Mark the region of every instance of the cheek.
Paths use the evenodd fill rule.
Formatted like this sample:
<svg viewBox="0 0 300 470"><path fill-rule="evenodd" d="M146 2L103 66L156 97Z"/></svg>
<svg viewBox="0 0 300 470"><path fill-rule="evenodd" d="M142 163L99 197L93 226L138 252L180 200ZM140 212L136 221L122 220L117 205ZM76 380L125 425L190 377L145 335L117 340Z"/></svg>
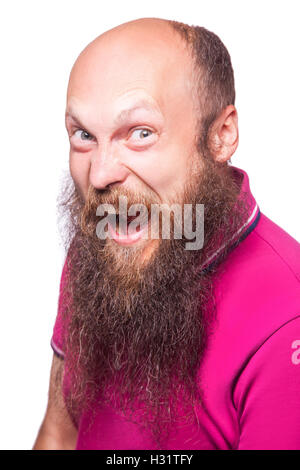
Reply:
<svg viewBox="0 0 300 470"><path fill-rule="evenodd" d="M160 196L162 200L166 200L176 192L180 192L185 184L187 169L187 159L186 150L174 145L173 146L169 146L162 151L148 156L140 162L135 162L135 173Z"/></svg>
<svg viewBox="0 0 300 470"><path fill-rule="evenodd" d="M86 155L82 156L70 154L69 165L71 175L75 183L81 191L83 195L86 195L89 185L89 179L90 163L89 159Z"/></svg>

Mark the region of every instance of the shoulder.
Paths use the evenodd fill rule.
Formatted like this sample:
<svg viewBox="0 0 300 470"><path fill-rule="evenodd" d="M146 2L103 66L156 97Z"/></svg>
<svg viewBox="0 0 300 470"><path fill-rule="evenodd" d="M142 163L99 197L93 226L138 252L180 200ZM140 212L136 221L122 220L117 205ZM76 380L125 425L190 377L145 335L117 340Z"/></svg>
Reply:
<svg viewBox="0 0 300 470"><path fill-rule="evenodd" d="M216 280L215 293L217 312L215 327L211 340L211 355L215 356L213 351L222 351L222 362L228 372L231 368L231 377L237 376L250 359L268 339L287 323L300 316L300 244L281 228L261 213L260 219L256 226L228 256ZM297 328L299 321L291 323L290 328Z"/></svg>
<svg viewBox="0 0 300 470"><path fill-rule="evenodd" d="M228 256L216 280L215 290L218 303L221 311L220 315L231 322L237 317L243 317L245 321L258 322L262 328L270 326L274 331L282 324L300 314L300 244L283 229L261 213L259 221L253 230Z"/></svg>
<svg viewBox="0 0 300 470"><path fill-rule="evenodd" d="M260 220L254 231L254 235L260 238L262 246L268 258L275 260L280 264L284 264L296 278L300 283L300 243L284 230L265 215L261 214Z"/></svg>

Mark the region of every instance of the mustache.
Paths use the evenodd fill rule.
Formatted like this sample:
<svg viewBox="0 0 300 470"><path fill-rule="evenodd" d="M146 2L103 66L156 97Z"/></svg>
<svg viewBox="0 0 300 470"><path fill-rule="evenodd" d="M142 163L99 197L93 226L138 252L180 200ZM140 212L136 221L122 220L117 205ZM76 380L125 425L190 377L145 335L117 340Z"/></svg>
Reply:
<svg viewBox="0 0 300 470"><path fill-rule="evenodd" d="M148 190L143 191L137 190L132 190L125 187L114 187L103 190L100 190L92 186L89 186L87 196L81 211L80 222L80 226L83 233L91 236L95 229L95 224L105 216L105 212L109 216L116 217L120 220L128 219L132 218L128 214L120 209L120 199L125 198L127 207L135 206L137 209L137 213L140 211L144 217L142 218L146 220L146 213L150 214L152 204L159 204L162 202L155 192ZM104 207L103 215L97 215L97 211L100 206Z"/></svg>
<svg viewBox="0 0 300 470"><path fill-rule="evenodd" d="M149 208L151 204L157 203L161 203L160 198L154 192L149 190L141 191L128 189L127 187L114 187L110 189L101 190L97 189L92 186L89 186L87 197L85 204L87 210L93 209L93 210L102 204L110 204L116 207L119 201L119 197L126 197L128 206L136 204L142 204Z"/></svg>

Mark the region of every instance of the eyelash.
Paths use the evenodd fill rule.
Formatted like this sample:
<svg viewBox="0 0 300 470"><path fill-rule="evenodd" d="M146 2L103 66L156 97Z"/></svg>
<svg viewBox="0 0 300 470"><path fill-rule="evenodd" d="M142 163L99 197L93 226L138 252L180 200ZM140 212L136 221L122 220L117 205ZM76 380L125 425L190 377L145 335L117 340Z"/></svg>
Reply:
<svg viewBox="0 0 300 470"><path fill-rule="evenodd" d="M80 131L85 133L92 137L93 137L92 134L91 134L87 131L84 129L80 128L76 128L71 132L71 136L69 137L73 137L77 131Z"/></svg>
<svg viewBox="0 0 300 470"><path fill-rule="evenodd" d="M130 133L130 137L133 133L133 132L138 131L145 131L143 130L150 132L150 137L153 133L154 135L154 131L152 131L152 130L145 127L140 127L142 128L133 128Z"/></svg>
<svg viewBox="0 0 300 470"><path fill-rule="evenodd" d="M151 129L144 127L139 127L137 128L133 128L129 130L131 136L133 132L136 131L140 130L141 131L145 130L151 133L151 135L155 133ZM72 132L70 137L73 137L77 131L80 131L87 134L91 137L94 138L89 132L82 128L75 128ZM85 140L88 141L90 141L90 139Z"/></svg>

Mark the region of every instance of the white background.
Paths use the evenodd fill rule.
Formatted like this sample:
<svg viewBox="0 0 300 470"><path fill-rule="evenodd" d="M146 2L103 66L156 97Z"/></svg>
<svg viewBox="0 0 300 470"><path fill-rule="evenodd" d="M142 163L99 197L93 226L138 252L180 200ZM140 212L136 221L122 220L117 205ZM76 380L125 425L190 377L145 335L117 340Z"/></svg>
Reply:
<svg viewBox="0 0 300 470"><path fill-rule="evenodd" d="M219 35L230 52L235 73L240 132L240 145L231 163L246 170L249 175L251 190L263 212L300 242L299 202L299 179L300 161L299 138L300 78L299 51L300 39L298 1L253 0L248 2L239 0L131 1L72 0L48 1L16 1L2 2L0 22L1 71L0 75L1 187L1 343L0 449L31 449L46 407L50 366L52 357L50 341L56 314L59 282L63 258L56 222L56 199L62 172L68 168L68 140L64 125L65 100L69 72L80 51L99 34L123 22L142 17L160 17L204 26Z"/></svg>

